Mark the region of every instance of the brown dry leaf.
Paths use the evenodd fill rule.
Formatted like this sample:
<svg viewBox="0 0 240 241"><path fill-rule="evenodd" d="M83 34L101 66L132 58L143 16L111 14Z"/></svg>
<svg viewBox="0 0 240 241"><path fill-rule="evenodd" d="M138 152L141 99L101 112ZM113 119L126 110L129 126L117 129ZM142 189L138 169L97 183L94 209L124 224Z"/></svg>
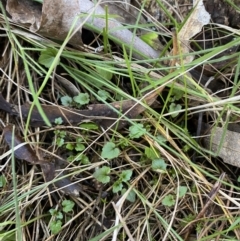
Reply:
<svg viewBox="0 0 240 241"><path fill-rule="evenodd" d="M222 158L224 162L230 164L234 166L240 167L240 133L232 131L226 130L226 133L224 129L225 128L215 127L217 128L213 128L210 132L210 136L204 138L204 143L207 148L210 149L220 157Z"/></svg>
<svg viewBox="0 0 240 241"><path fill-rule="evenodd" d="M7 102L4 98L0 92L0 109L3 110L8 113L12 114L13 111L10 103Z"/></svg>
<svg viewBox="0 0 240 241"><path fill-rule="evenodd" d="M22 146L15 150L14 149L14 154L16 158L24 160L32 164L40 164L45 162L43 161L38 159L35 152L32 150L29 144L25 143L23 139L18 135L14 132L14 136L13 134L14 126L12 125L7 125L3 130L3 132L4 138L7 143L9 147L9 148L13 148L17 147L18 145L23 144ZM14 144L14 146L12 147L12 145L12 140ZM14 137L14 141L13 139Z"/></svg>
<svg viewBox="0 0 240 241"><path fill-rule="evenodd" d="M194 10L193 11L178 34L178 38L179 44L180 49L178 54L186 54L190 52L190 47L189 40L201 31L203 26L210 23L210 15L205 9L203 2L203 0L195 0L193 6ZM189 56L185 57L184 62L185 63L189 63L193 61L194 57L192 54L191 56Z"/></svg>
<svg viewBox="0 0 240 241"><path fill-rule="evenodd" d="M6 8L9 14L11 15L14 22L31 24L30 31L37 32L45 36L60 40L64 40L66 37L71 27L76 16L80 15L80 10L79 6L78 1L63 1L54 0L56 1L47 0L43 1L43 5L31 0L20 0L22 1L14 0L8 0ZM81 28L79 28L78 31L71 40L70 42L74 44L81 44ZM74 30L76 30L81 24L79 19Z"/></svg>
<svg viewBox="0 0 240 241"><path fill-rule="evenodd" d="M41 17L41 4L40 4L35 1L23 0L19 1L15 0L8 0L7 2L6 9L8 13L12 16L12 20L17 23L30 24L35 27L39 26L39 22Z"/></svg>

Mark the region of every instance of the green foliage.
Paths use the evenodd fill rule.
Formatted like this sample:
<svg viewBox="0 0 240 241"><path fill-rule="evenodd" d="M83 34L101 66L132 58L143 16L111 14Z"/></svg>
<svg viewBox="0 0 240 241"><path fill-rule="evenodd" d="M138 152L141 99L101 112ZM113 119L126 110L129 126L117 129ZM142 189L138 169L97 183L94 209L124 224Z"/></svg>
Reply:
<svg viewBox="0 0 240 241"><path fill-rule="evenodd" d="M54 220L53 222L52 220L49 227L52 233L52 234L56 234L59 233L62 227L62 221L60 220Z"/></svg>
<svg viewBox="0 0 240 241"><path fill-rule="evenodd" d="M71 97L67 96L63 96L62 95L61 100L62 105L67 107L72 105L73 101L73 99Z"/></svg>
<svg viewBox="0 0 240 241"><path fill-rule="evenodd" d="M75 161L77 162L81 162L81 164L85 165L90 163L88 156L85 156L87 155L80 153L82 154L73 155L69 155L67 159L69 162Z"/></svg>
<svg viewBox="0 0 240 241"><path fill-rule="evenodd" d="M175 204L175 199L173 195L169 194L170 195L165 196L162 201L162 204L165 206L171 207L172 206Z"/></svg>
<svg viewBox="0 0 240 241"><path fill-rule="evenodd" d="M240 218L238 215L235 220L228 229L228 233L229 232L232 230L236 229L236 226L239 226L240 222Z"/></svg>
<svg viewBox="0 0 240 241"><path fill-rule="evenodd" d="M5 176L4 175L0 175L0 188L5 187L7 181L6 180Z"/></svg>
<svg viewBox="0 0 240 241"><path fill-rule="evenodd" d="M66 132L66 131L55 130L54 133L56 136L56 145L59 147L63 146L65 142Z"/></svg>
<svg viewBox="0 0 240 241"><path fill-rule="evenodd" d="M113 187L113 192L116 193L119 191L121 191L123 187L123 182L126 182L130 180L132 175L132 170L124 170L124 172L123 170L119 176L118 180L114 182Z"/></svg>
<svg viewBox="0 0 240 241"><path fill-rule="evenodd" d="M63 215L62 212L54 209L50 209L49 211L52 216L54 220L53 219L50 223L50 226L49 226L52 233L52 234L56 234L60 231L62 227L62 223L61 219L63 219Z"/></svg>
<svg viewBox="0 0 240 241"><path fill-rule="evenodd" d="M169 112L171 113L172 112L178 111L182 109L182 106L178 104L172 103L171 104L169 108ZM178 116L179 113L175 112L177 113L172 113L171 115L173 118L177 116Z"/></svg>
<svg viewBox="0 0 240 241"><path fill-rule="evenodd" d="M98 169L94 172L93 177L97 179L100 182L104 184L109 183L110 179L109 175L110 171L110 168L106 166L104 166Z"/></svg>
<svg viewBox="0 0 240 241"><path fill-rule="evenodd" d="M127 198L126 199L131 202L135 202L136 198L136 194L132 189L127 196ZM121 195L125 195L123 194L128 190L124 188L123 190L122 188Z"/></svg>
<svg viewBox="0 0 240 241"><path fill-rule="evenodd" d="M119 148L117 148L115 144L112 142L107 142L103 147L101 155L102 158L110 159L108 160L115 158L119 156L120 152Z"/></svg>
<svg viewBox="0 0 240 241"><path fill-rule="evenodd" d="M83 105L88 104L90 100L89 94L87 93L79 93L78 95L73 97L74 102L79 103L77 104Z"/></svg>
<svg viewBox="0 0 240 241"><path fill-rule="evenodd" d="M129 127L129 136L131 139L138 138L139 138L145 134L146 134L147 130L144 128L143 124L135 124Z"/></svg>
<svg viewBox="0 0 240 241"><path fill-rule="evenodd" d="M161 135L157 135L156 138L159 144L161 145L165 143L166 143L167 139L166 141L166 138Z"/></svg>
<svg viewBox="0 0 240 241"><path fill-rule="evenodd" d="M185 195L187 192L187 186L179 186L179 198L180 198L184 196L185 196Z"/></svg>
<svg viewBox="0 0 240 241"><path fill-rule="evenodd" d="M63 219L63 216L62 212L55 209L50 209L49 211L52 216L56 219Z"/></svg>
<svg viewBox="0 0 240 241"><path fill-rule="evenodd" d="M62 212L55 209L50 209L49 211L53 219L50 223L49 227L53 235L59 233L62 227L62 222L63 216ZM73 201L69 200L64 200L62 203L62 211L66 213L72 211L75 204Z"/></svg>
<svg viewBox="0 0 240 241"><path fill-rule="evenodd" d="M88 130L98 130L99 126L92 122L85 122L83 123L82 123L78 126L81 128Z"/></svg>
<svg viewBox="0 0 240 241"><path fill-rule="evenodd" d="M191 148L190 146L186 144L186 146L185 144L182 148L183 152L187 152L192 149Z"/></svg>
<svg viewBox="0 0 240 241"><path fill-rule="evenodd" d="M240 177L239 175L237 181L240 182Z"/></svg>
<svg viewBox="0 0 240 241"><path fill-rule="evenodd" d="M57 137L56 142L56 143L58 147L62 147L63 146L65 142L63 138L59 137Z"/></svg>
<svg viewBox="0 0 240 241"><path fill-rule="evenodd" d="M38 60L38 62L48 68L51 66L57 54L57 51L53 49L49 48L46 49L42 51ZM58 62L59 64L59 61Z"/></svg>
<svg viewBox="0 0 240 241"><path fill-rule="evenodd" d="M158 38L158 34L154 32L148 32L148 33L141 35L140 38L150 46L155 49L161 48L159 47L160 43Z"/></svg>
<svg viewBox="0 0 240 241"><path fill-rule="evenodd" d="M102 100L107 100L110 96L109 92L108 92L104 90L100 90L99 89L98 94L97 100L101 101Z"/></svg>
<svg viewBox="0 0 240 241"><path fill-rule="evenodd" d="M73 210L73 208L75 204L73 201L69 200L65 200L62 202L63 212L67 213Z"/></svg>
<svg viewBox="0 0 240 241"><path fill-rule="evenodd" d="M181 227L184 227L194 220L195 220L196 216L190 213L189 215L188 213L188 215L181 219L181 224L180 222Z"/></svg>
<svg viewBox="0 0 240 241"><path fill-rule="evenodd" d="M152 166L151 166L153 170L159 170L165 172L167 167L167 165L164 160L165 159L155 159L153 160L152 161Z"/></svg>
<svg viewBox="0 0 240 241"><path fill-rule="evenodd" d="M113 76L113 73L109 71L106 69L101 68L97 66L96 65L96 70L102 78L109 80L111 80Z"/></svg>
<svg viewBox="0 0 240 241"><path fill-rule="evenodd" d="M149 158L151 160L157 159L158 157L157 153L156 152L153 148L149 147L146 147L144 151L144 153L148 159Z"/></svg>
<svg viewBox="0 0 240 241"><path fill-rule="evenodd" d="M81 161L82 164L85 165L90 164L90 162L88 156L84 155L86 154L80 154L82 155L78 155L78 160Z"/></svg>
<svg viewBox="0 0 240 241"><path fill-rule="evenodd" d="M56 125L60 125L64 122L63 121L61 117L57 117L59 118L56 118L54 122L55 122Z"/></svg>
<svg viewBox="0 0 240 241"><path fill-rule="evenodd" d="M75 147L73 143L67 143L66 145L66 149L70 150L74 150Z"/></svg>
<svg viewBox="0 0 240 241"><path fill-rule="evenodd" d="M130 180L132 175L132 170L123 170L125 171L121 171L123 172L121 173L119 178L122 182L126 182Z"/></svg>
<svg viewBox="0 0 240 241"><path fill-rule="evenodd" d="M85 148L85 146L83 144L79 143L77 143L75 147L75 150L80 152L84 150Z"/></svg>
<svg viewBox="0 0 240 241"><path fill-rule="evenodd" d="M176 89L174 88L172 92L173 97L174 95L174 100L179 100L183 97L184 93L182 90Z"/></svg>
<svg viewBox="0 0 240 241"><path fill-rule="evenodd" d="M113 193L117 193L117 192L122 190L123 186L122 181L121 180L117 180L116 183L115 181L112 188L114 189L112 189Z"/></svg>

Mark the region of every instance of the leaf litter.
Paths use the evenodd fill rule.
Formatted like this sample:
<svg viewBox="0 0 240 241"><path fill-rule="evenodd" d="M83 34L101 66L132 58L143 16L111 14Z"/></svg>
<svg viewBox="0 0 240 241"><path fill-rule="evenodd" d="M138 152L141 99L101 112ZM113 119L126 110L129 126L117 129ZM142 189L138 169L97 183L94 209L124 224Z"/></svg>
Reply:
<svg viewBox="0 0 240 241"><path fill-rule="evenodd" d="M60 9L62 1L54 2L56 1L44 1L43 5L32 3L26 6L27 1L7 1L7 9L11 16L14 22L18 23L30 24L30 30L55 39L65 40L74 19L78 15L82 16L77 20L78 24L74 27L75 35L71 38L70 43L82 49L82 28L91 29L90 23L101 31L106 25L105 17L98 17L107 13L103 9L99 4L95 5L90 1L76 1L74 6L67 6L70 8ZM92 120L105 129L111 128L120 130L129 124L128 119L133 119L145 111L147 106L151 106L163 89L147 93L144 97L133 100L128 100L113 102L108 105L104 104L90 104L85 109L81 110L74 109L57 105L42 105L44 111L53 126L57 118L61 118L64 121L60 124L66 125L70 123L75 125L83 121L87 121ZM15 136L14 147L19 146L15 153L16 158L24 160L32 164L40 165L43 171L46 181L50 181L56 177L64 177L67 173L62 171L61 161L57 160L49 162L36 159L35 154L29 144L24 142L22 138ZM190 32L198 19L198 14L194 10L183 28L183 35L180 31L176 38L180 41L180 50L173 53L173 56L181 54L188 54L191 50L189 43L191 38L195 36L198 32ZM11 104L0 94L0 109L21 120L28 117L31 106L31 102L25 102L21 105ZM116 27L123 27L119 20L110 20L110 37L119 38L125 45L134 39L131 31L114 31ZM158 57L160 52L153 49L147 45L137 37L135 46L142 54L133 55L141 59L143 55L153 57ZM62 178L59 183L59 188L63 188L65 194L74 195L80 191L70 179ZM217 129L220 135L217 141L213 135L214 144L210 145L215 147L212 150L220 149L220 156L225 159L230 153L223 149L227 146L225 145L219 147L219 142L223 142L221 136L224 135L221 129ZM31 125L34 127L41 127L45 124L38 110L34 107L31 117ZM129 198L127 194L119 200L116 206L116 226L122 218L123 210L121 210L122 204ZM178 204L175 194L170 193L162 199L162 203L166 206L171 207ZM156 159L152 164L157 169L167 169L164 159ZM12 148L10 144L12 141L10 137L11 132L11 124L4 131L4 137L10 148ZM205 24L205 20L209 21L209 14L200 6L204 22L200 22L200 30ZM99 172L100 177L107 182L111 179L107 169ZM124 192L133 194L136 202L134 187L127 190L123 188ZM91 12L94 6L96 6L96 11L89 19L85 14ZM68 95L73 97L79 94L77 89L73 87L73 92ZM69 14L67 10L73 11L69 22L64 23ZM54 12L47 11L52 9L57 11L62 19L59 19ZM227 139L230 139L235 134L227 131ZM186 187L182 186L184 190L179 190L179 196L186 192ZM193 61L193 57L186 59L186 63ZM127 234L129 233L128 227L124 227ZM221 154L221 150L225 151L227 155ZM69 186L73 189L65 189L65 186ZM232 147L233 143L231 141L229 151ZM180 106L174 103L180 111ZM201 182L207 181L202 177ZM171 221L167 227L171 228ZM197 2L202 5L202 0ZM56 3L56 9L52 6ZM148 184L155 180L149 180ZM191 19L194 24L191 26ZM116 239L116 234L112 240ZM197 78L199 77L199 73L197 73ZM67 86L66 82L62 84ZM119 231L117 228L115 234ZM129 237L133 238L130 233ZM53 20L52 16L56 16ZM195 26L199 26L198 22ZM208 79L204 83L208 83ZM207 142L210 139L206 138Z"/></svg>

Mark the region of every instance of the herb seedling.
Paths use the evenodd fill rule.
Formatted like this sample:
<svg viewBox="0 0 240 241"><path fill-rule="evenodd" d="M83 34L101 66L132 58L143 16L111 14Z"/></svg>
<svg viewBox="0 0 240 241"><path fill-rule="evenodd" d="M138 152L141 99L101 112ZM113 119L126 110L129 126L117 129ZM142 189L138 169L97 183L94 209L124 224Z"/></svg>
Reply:
<svg viewBox="0 0 240 241"><path fill-rule="evenodd" d="M55 209L50 209L49 211L51 215L53 220L50 223L49 227L53 235L59 233L62 227L62 222L63 216L62 212ZM70 200L67 200L67 199L62 202L62 210L64 213L68 213L72 211L75 204L75 203Z"/></svg>

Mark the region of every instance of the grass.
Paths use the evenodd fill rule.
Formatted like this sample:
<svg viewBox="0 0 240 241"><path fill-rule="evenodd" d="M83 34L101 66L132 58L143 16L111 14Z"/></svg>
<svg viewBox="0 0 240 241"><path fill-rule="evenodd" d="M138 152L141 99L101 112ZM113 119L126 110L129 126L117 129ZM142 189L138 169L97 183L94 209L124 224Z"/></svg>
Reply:
<svg viewBox="0 0 240 241"><path fill-rule="evenodd" d="M197 127L195 123L201 112L205 122L214 126L223 126L239 117L238 95L239 53L235 53L234 67L217 69L212 72L215 77L221 76L228 85L217 91L223 92L228 88L229 92L224 98L211 92L203 85L195 81L187 74L191 69L204 65L211 66L225 60L229 63L228 56L216 56L239 43L239 36L224 29L226 35L234 34L234 39L218 46L202 49L199 42L195 40L196 49L190 53L195 55L195 59L190 63L176 68L163 63L173 58L166 54L160 59L133 59L125 47L114 45L107 33L97 39L100 44L106 46L107 52L97 54L92 46L86 46L81 50L68 45L71 31L63 43L55 42L42 36L31 33L23 26L8 22L3 10L0 16L1 34L1 76L0 87L4 97L13 104L19 105L31 100L32 108L36 105L47 125L36 128L31 127L30 122L31 117L18 119L1 112L1 121L12 123L27 142L32 143L33 150L45 160L53 161L60 158L68 161L68 166L58 168L64 173L48 183L43 180L42 169L12 157L12 163L5 154L9 149L2 134L1 143L1 174L7 181L1 185L0 225L1 229L0 236L2 240L184 240L187 232L189 240L239 240L239 194L239 169L226 164L211 151L200 143L196 131ZM71 90L58 83L57 75L64 77L76 87L79 92L88 94L90 99L88 104L101 103L109 106L111 102L131 99L141 103L147 110L132 119L127 118L128 126L120 130L116 128L106 130L89 121L85 121L76 125L51 125L42 109L42 104L62 105L61 97L71 96ZM50 183L55 183L67 176L81 187L80 195L76 197L63 194L59 189L47 189ZM223 171L227 173L216 196L202 217L195 219L204 207L210 193ZM159 95L153 106L146 106L143 100L148 91L165 87L163 92ZM168 31L163 34L167 46L171 46L172 41ZM70 200L75 205L66 212L62 211ZM99 94L102 89L108 93L107 100ZM119 117L116 123L125 118L118 110ZM208 25L205 30L213 30L214 25ZM118 52L109 48L109 42ZM77 108L88 109L85 104ZM181 59L185 56L174 56Z"/></svg>

